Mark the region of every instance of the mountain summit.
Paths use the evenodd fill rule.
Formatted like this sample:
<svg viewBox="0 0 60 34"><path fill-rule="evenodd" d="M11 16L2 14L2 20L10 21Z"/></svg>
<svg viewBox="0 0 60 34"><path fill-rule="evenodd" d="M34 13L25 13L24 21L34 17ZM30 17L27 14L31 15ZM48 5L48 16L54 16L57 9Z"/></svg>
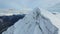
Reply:
<svg viewBox="0 0 60 34"><path fill-rule="evenodd" d="M50 19L43 15L45 14L43 14L44 10L42 9L36 8L28 14L22 19L18 20L15 24L7 29L7 31L5 31L1 34L58 34L58 28L55 27L50 20ZM50 14L47 12L46 12L46 13Z"/></svg>

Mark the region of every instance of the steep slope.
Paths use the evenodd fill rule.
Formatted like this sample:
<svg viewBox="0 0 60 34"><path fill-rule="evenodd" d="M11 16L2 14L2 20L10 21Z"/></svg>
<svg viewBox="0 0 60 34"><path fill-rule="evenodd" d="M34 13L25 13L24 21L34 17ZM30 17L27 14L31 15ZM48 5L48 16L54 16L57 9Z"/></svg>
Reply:
<svg viewBox="0 0 60 34"><path fill-rule="evenodd" d="M58 18L59 16L58 17L50 12L46 10L42 9L39 9L42 11L41 14L48 18L49 18L49 19L52 23L54 25L59 28L58 33L59 34L60 34L60 19Z"/></svg>
<svg viewBox="0 0 60 34"><path fill-rule="evenodd" d="M9 28L8 27L12 26L14 23L21 19L26 15L24 14L20 15L19 13L19 15L15 15L7 16L0 16L0 34L4 31L7 31L5 30Z"/></svg>
<svg viewBox="0 0 60 34"><path fill-rule="evenodd" d="M58 28L57 28L52 24L52 22L48 19L48 17L51 19L50 17L53 16L51 13L48 12L49 12L42 9L36 8L28 14L24 18L16 22L14 25L7 29L8 30L2 33L2 34L57 34ZM51 14L51 15L50 14ZM50 15L50 16L49 16Z"/></svg>

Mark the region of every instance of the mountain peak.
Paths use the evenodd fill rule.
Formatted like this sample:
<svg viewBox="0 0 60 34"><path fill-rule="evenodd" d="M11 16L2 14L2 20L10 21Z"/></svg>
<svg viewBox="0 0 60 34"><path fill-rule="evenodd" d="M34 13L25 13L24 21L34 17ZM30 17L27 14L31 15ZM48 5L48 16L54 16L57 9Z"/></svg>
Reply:
<svg viewBox="0 0 60 34"><path fill-rule="evenodd" d="M22 19L17 21L14 25L7 29L8 30L2 33L2 34L13 34L11 33L16 34L55 34L56 33L57 34L58 29L53 25L49 19L41 14L42 11L38 8L36 8L28 14ZM9 30L12 29L14 30ZM14 27L13 28L13 26L14 26ZM11 32L12 31L14 32ZM7 32L8 32L9 33L7 33Z"/></svg>

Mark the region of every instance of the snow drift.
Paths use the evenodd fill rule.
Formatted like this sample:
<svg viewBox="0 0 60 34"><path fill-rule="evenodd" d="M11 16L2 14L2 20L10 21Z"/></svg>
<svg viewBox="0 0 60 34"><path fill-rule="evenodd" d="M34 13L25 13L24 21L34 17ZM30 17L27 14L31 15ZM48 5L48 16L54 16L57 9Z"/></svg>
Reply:
<svg viewBox="0 0 60 34"><path fill-rule="evenodd" d="M58 28L53 25L52 22L53 14L52 14L49 12L43 9L36 8L28 14L22 19L18 21L12 26L7 29L7 31L5 31L1 34L58 34ZM50 19L50 17L51 17L51 18ZM51 21L50 22L50 20L51 20ZM54 22L53 21L53 23L54 23Z"/></svg>

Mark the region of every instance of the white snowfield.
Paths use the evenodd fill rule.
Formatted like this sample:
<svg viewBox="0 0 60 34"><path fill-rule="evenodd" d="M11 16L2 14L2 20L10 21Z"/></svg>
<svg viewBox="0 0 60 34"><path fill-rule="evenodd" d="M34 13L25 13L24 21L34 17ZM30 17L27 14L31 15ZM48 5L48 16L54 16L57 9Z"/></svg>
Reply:
<svg viewBox="0 0 60 34"><path fill-rule="evenodd" d="M40 9L43 11L41 12L45 17L49 18L53 25L55 25L58 29L59 27L58 34L60 34L60 14L55 15L50 12L46 10Z"/></svg>
<svg viewBox="0 0 60 34"><path fill-rule="evenodd" d="M60 26L59 22L60 24L60 19L58 18L54 15L48 11L41 8L36 8L28 14L22 19L18 21L12 26L7 29L7 31L5 31L1 34L58 34L58 32L60 32ZM59 27L59 31L58 30ZM56 27L55 28L55 26L56 26ZM58 28L57 29L57 27L58 27ZM60 33L59 33L59 34L60 34Z"/></svg>
<svg viewBox="0 0 60 34"><path fill-rule="evenodd" d="M58 14L54 15L60 19L60 13L56 13Z"/></svg>

